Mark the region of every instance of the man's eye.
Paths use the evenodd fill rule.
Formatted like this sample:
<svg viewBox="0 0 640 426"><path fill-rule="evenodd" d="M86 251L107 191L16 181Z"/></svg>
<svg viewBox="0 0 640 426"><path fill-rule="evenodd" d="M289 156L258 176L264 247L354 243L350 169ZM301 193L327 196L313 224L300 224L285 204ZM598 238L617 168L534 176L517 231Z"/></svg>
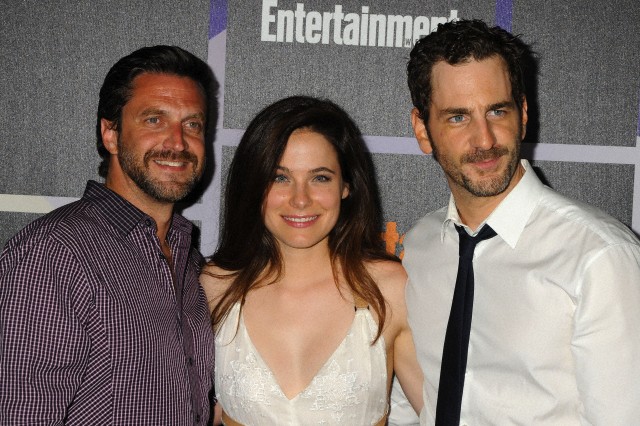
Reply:
<svg viewBox="0 0 640 426"><path fill-rule="evenodd" d="M202 130L203 126L203 125L201 122L197 121L191 121L187 123L187 127L192 130Z"/></svg>
<svg viewBox="0 0 640 426"><path fill-rule="evenodd" d="M498 109L490 111L492 112L489 113L494 116L501 117L505 115L506 113L506 111L504 110Z"/></svg>
<svg viewBox="0 0 640 426"><path fill-rule="evenodd" d="M453 123L459 123L463 121L464 120L464 116L460 115L456 115L449 118L449 121Z"/></svg>
<svg viewBox="0 0 640 426"><path fill-rule="evenodd" d="M150 117L145 120L145 121L150 124L158 124L160 121L159 117Z"/></svg>

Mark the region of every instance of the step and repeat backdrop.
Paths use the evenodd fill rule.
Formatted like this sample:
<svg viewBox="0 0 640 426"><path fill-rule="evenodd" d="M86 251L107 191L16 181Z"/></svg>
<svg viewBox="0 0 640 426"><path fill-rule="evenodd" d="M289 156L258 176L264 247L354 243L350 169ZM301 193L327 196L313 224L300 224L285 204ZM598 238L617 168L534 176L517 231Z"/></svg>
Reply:
<svg viewBox="0 0 640 426"><path fill-rule="evenodd" d="M100 180L97 169L100 161L96 148L96 115L99 89L109 68L119 59L136 49L147 45L166 44L182 46L207 61L210 0L53 0L0 0L0 125L0 246L26 224L56 207L81 197L88 179Z"/></svg>
<svg viewBox="0 0 640 426"><path fill-rule="evenodd" d="M149 8L144 1L114 2L71 1L49 8L34 0L19 3L3 1L2 54L0 104L0 163L0 244L27 222L81 195L86 179L97 179L98 156L95 150L95 112L99 87L108 68L120 57L143 45L166 43L180 45L207 59L220 83L218 128L213 148L215 172L198 199L184 208L183 213L201 228L201 251L209 256L216 248L227 168L246 125L261 108L285 96L304 94L328 98L344 107L358 123L374 159L381 194L384 223L381 232L389 250L401 255L403 235L420 216L447 203L448 192L442 172L431 156L421 154L410 130L411 103L406 83L405 64L414 41L436 28L439 23L456 19L479 18L518 34L538 52L538 80L529 89L530 123L523 151L546 183L565 194L600 207L640 233L640 30L640 4L636 0L539 2L532 0L412 0L329 1L321 0L210 0L161 1Z"/></svg>
<svg viewBox="0 0 640 426"><path fill-rule="evenodd" d="M402 237L418 218L448 202L448 191L442 172L431 156L422 155L412 135L409 115L411 108L405 70L409 52L415 41L436 28L439 23L462 18L479 18L521 35L539 55L539 78L529 91L530 123L524 153L546 182L561 192L599 206L638 232L640 228L640 155L639 136L640 44L640 4L633 1L585 2L579 0L541 3L532 0L418 1L370 0L366 1L268 0L249 2L212 0L209 61L221 83L221 113L215 149L217 171L205 207L219 218L227 168L244 129L255 114L266 105L287 95L304 94L326 97L343 106L359 124L375 161L386 223L381 231L388 249L402 255ZM215 247L219 220L203 225L203 247Z"/></svg>

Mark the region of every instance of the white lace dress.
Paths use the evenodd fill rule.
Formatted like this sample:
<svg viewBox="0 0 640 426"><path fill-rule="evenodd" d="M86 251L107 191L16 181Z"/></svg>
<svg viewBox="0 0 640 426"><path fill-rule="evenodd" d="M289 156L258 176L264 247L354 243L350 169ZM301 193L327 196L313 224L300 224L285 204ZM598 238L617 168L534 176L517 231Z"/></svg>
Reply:
<svg viewBox="0 0 640 426"><path fill-rule="evenodd" d="M244 425L258 426L265 425L375 425L388 411L387 387L386 354L384 341L382 337L372 346L378 326L367 308L357 308L353 323L347 335L316 375L306 389L290 400L283 393L270 370L253 345L240 315L240 305L236 304L218 331L215 342L215 382L217 397L227 415L234 420Z"/></svg>

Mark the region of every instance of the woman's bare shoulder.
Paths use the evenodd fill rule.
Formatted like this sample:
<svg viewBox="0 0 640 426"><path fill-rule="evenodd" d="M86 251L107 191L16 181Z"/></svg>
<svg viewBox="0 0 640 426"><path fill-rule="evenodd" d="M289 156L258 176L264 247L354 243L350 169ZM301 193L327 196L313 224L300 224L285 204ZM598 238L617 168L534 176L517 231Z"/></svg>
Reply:
<svg viewBox="0 0 640 426"><path fill-rule="evenodd" d="M377 261L370 261L366 263L368 272L384 293L384 289L388 287L399 287L403 290L407 280L407 275L401 263L389 260L379 260Z"/></svg>
<svg viewBox="0 0 640 426"><path fill-rule="evenodd" d="M374 261L367 263L368 272L376 283L382 294L390 309L390 319L392 323L399 325L405 321L406 315L405 289L407 280L407 275L400 262L396 262L388 260Z"/></svg>
<svg viewBox="0 0 640 426"><path fill-rule="evenodd" d="M209 262L203 268L200 277L200 283L206 295L210 309L212 309L221 297L227 290L232 283L235 277L235 273L221 268L218 266Z"/></svg>

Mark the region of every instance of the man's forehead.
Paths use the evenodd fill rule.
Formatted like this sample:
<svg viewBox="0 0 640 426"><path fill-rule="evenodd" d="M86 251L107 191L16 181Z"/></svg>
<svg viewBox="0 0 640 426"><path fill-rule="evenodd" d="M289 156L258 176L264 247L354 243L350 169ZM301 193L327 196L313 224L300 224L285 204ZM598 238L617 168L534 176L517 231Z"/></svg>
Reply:
<svg viewBox="0 0 640 426"><path fill-rule="evenodd" d="M495 71L499 70L508 76L508 67L506 62L500 55L494 55L480 59L470 57L453 65L445 60L441 60L435 63L432 68L431 75L432 84L438 79L445 77L459 78L484 71L488 69Z"/></svg>
<svg viewBox="0 0 640 426"><path fill-rule="evenodd" d="M147 72L145 71L135 76L131 82L131 86L134 90L146 87L172 87L176 86L183 87L192 87L202 90L201 85L191 77L171 73L153 72Z"/></svg>
<svg viewBox="0 0 640 426"><path fill-rule="evenodd" d="M481 96L502 98L500 102L511 98L511 82L505 61L500 56L494 56L480 60L471 59L457 64L450 64L445 61L441 61L435 64L432 70L431 79L432 92L431 97L432 102L441 102L445 100L459 100L472 99ZM495 100L491 102L499 102Z"/></svg>
<svg viewBox="0 0 640 426"><path fill-rule="evenodd" d="M180 99L189 102L193 102L200 103L206 110L206 97L203 89L198 82L187 76L181 76L176 74L143 72L137 76L132 80L130 97L125 105L155 99Z"/></svg>

